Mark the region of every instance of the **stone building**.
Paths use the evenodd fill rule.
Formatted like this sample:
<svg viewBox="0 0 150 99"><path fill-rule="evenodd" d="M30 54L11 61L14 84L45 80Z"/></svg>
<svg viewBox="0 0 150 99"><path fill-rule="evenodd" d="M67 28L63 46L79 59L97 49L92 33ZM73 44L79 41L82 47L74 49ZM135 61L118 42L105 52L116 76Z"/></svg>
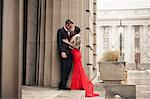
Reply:
<svg viewBox="0 0 150 99"><path fill-rule="evenodd" d="M150 51L149 39L148 39L150 35L150 8L136 8L134 9L114 9L110 10L108 9L102 10L98 10L97 13L97 54L99 59L103 56L103 52L104 52L107 50L120 50L120 34L123 34L122 35L122 48L124 60L127 64L127 67L131 69L136 67L135 62L139 61L138 62L140 63L138 67L143 68L150 68L150 56L149 49ZM120 22L123 28L122 33L120 33L119 29L120 27Z"/></svg>
<svg viewBox="0 0 150 99"><path fill-rule="evenodd" d="M21 86L23 85L51 87L57 87L59 82L59 64L56 41L57 29L63 26L66 19L70 19L74 20L75 24L81 28L82 46L82 52L83 64L88 76L89 76L90 80L95 74L92 67L96 66L96 25L96 0L1 0L0 3L0 93L0 99L16 99L21 97Z"/></svg>

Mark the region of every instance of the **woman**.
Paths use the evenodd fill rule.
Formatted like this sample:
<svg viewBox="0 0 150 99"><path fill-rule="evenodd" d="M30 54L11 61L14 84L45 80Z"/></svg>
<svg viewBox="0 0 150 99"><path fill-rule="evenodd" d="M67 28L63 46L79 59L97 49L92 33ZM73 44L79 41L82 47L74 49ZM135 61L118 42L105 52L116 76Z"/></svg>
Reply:
<svg viewBox="0 0 150 99"><path fill-rule="evenodd" d="M99 94L95 94L94 91L94 87L92 83L88 78L82 66L81 55L80 47L81 43L81 38L79 34L75 34L77 35L74 35L70 41L69 43L68 39L63 39L63 43L64 42L70 45L72 47L69 47L73 50L71 51L73 58L73 66L74 64L72 75L71 85L70 88L74 90L80 90L82 89L86 91L86 97L90 97L99 96Z"/></svg>

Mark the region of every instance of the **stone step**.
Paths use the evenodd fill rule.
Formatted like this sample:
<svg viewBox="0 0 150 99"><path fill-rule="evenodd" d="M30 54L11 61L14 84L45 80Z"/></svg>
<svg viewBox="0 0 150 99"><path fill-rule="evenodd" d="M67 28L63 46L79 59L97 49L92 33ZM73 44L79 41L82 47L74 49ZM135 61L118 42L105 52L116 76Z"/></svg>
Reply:
<svg viewBox="0 0 150 99"><path fill-rule="evenodd" d="M149 91L150 93L150 85L137 85L136 88L137 91Z"/></svg>
<svg viewBox="0 0 150 99"><path fill-rule="evenodd" d="M137 85L136 87L136 91L137 99L150 99L150 85Z"/></svg>
<svg viewBox="0 0 150 99"><path fill-rule="evenodd" d="M101 83L98 83L94 84L94 91L100 94L101 95L97 97L87 98L88 99L105 99L105 90L102 85Z"/></svg>
<svg viewBox="0 0 150 99"><path fill-rule="evenodd" d="M83 90L68 90L70 91L65 91L62 93L56 96L54 99L85 99L85 91Z"/></svg>
<svg viewBox="0 0 150 99"><path fill-rule="evenodd" d="M51 88L35 87L27 86L23 86L22 89L22 99L85 99L85 91L83 90L59 90L55 88Z"/></svg>
<svg viewBox="0 0 150 99"><path fill-rule="evenodd" d="M137 99L150 99L150 94L148 93L137 93L136 98Z"/></svg>
<svg viewBox="0 0 150 99"><path fill-rule="evenodd" d="M138 94L146 94L150 95L150 91L137 91Z"/></svg>
<svg viewBox="0 0 150 99"><path fill-rule="evenodd" d="M128 81L128 84L130 84L143 85L149 85L150 87L150 79L128 79L127 83Z"/></svg>

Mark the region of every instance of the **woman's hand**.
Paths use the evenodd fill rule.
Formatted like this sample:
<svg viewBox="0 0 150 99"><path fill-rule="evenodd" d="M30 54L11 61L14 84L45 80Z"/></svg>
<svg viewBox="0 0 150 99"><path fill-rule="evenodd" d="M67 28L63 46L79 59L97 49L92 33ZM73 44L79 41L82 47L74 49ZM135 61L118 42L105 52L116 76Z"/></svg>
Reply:
<svg viewBox="0 0 150 99"><path fill-rule="evenodd" d="M69 42L67 38L66 39L62 39L63 42L67 44L69 44Z"/></svg>

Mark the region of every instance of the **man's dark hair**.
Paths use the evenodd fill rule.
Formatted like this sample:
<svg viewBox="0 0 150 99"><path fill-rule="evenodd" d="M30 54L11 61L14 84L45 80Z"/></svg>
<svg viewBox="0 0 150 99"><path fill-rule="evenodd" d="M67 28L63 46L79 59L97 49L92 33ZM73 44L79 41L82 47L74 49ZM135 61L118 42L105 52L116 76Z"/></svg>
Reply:
<svg viewBox="0 0 150 99"><path fill-rule="evenodd" d="M80 28L77 26L75 26L75 30L73 31L77 34L80 33Z"/></svg>
<svg viewBox="0 0 150 99"><path fill-rule="evenodd" d="M74 24L74 22L69 19L68 18L65 22L65 24Z"/></svg>

